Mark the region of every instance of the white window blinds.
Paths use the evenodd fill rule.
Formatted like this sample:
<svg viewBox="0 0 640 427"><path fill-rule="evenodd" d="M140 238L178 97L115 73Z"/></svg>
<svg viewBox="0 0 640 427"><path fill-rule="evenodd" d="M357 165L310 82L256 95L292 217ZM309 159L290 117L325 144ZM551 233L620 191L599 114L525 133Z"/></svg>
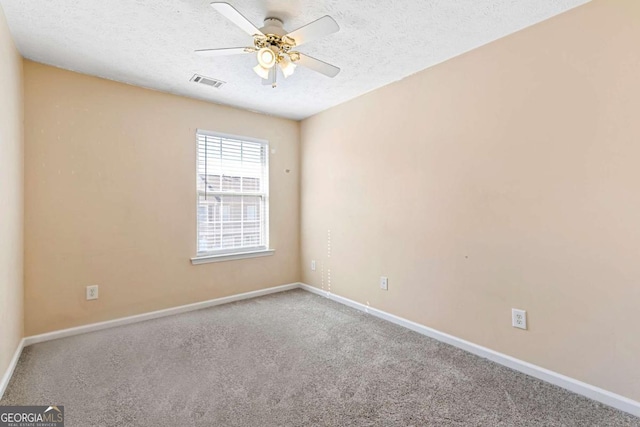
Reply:
<svg viewBox="0 0 640 427"><path fill-rule="evenodd" d="M197 214L198 256L221 254L266 249L268 245L268 142L197 130L197 183L198 201Z"/></svg>

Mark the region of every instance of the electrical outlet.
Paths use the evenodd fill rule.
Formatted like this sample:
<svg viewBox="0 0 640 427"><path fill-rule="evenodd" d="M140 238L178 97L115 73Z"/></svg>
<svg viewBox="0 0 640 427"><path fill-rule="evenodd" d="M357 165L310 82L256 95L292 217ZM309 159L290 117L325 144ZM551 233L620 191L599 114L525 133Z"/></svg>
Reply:
<svg viewBox="0 0 640 427"><path fill-rule="evenodd" d="M98 299L98 285L92 285L86 287L86 300L91 300Z"/></svg>
<svg viewBox="0 0 640 427"><path fill-rule="evenodd" d="M311 269L312 271L316 271L316 262L317 261L313 260L311 262Z"/></svg>
<svg viewBox="0 0 640 427"><path fill-rule="evenodd" d="M380 279L380 288L383 290L388 290L388 278L383 276L381 276Z"/></svg>
<svg viewBox="0 0 640 427"><path fill-rule="evenodd" d="M512 325L513 327L522 329L526 330L527 328L527 324L526 311L524 310L516 309L512 309Z"/></svg>

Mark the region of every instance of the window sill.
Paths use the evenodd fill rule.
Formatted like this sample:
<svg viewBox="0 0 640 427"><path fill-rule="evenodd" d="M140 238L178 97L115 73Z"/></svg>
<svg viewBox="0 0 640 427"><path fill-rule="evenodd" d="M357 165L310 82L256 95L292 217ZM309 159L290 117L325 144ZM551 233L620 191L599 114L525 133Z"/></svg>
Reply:
<svg viewBox="0 0 640 427"><path fill-rule="evenodd" d="M242 252L225 254L215 255L210 255L202 256L191 258L192 265L197 265L201 264L236 260L259 257L270 256L275 253L275 249L265 249L267 250L262 250L247 252Z"/></svg>

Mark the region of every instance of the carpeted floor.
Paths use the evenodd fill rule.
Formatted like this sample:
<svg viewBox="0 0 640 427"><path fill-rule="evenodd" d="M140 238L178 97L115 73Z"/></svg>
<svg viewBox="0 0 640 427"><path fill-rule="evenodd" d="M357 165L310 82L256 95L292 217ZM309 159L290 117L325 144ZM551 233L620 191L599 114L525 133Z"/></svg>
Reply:
<svg viewBox="0 0 640 427"><path fill-rule="evenodd" d="M66 427L115 426L457 426L640 426L640 419L615 410L384 321L299 289L208 309L38 344L25 348L1 405L65 405Z"/></svg>

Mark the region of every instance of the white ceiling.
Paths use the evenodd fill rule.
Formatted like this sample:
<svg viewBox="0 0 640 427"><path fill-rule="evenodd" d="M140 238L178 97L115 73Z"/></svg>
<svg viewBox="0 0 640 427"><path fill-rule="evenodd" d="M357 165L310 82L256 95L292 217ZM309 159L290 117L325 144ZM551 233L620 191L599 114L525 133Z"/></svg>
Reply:
<svg viewBox="0 0 640 427"><path fill-rule="evenodd" d="M26 58L59 67L145 87L294 119L302 119L338 104L582 4L590 0L261 0L227 0L259 28L266 16L282 18L286 29L293 30L328 13L342 27L340 32L300 47L300 51L338 66L343 70L334 80L299 67L294 75L274 89L263 85L251 69L255 62L253 54L218 58L204 58L193 54L194 49L251 46L251 38L220 15L203 0L0 0L12 33L20 51ZM217 89L189 82L194 72L228 82L222 88Z"/></svg>

